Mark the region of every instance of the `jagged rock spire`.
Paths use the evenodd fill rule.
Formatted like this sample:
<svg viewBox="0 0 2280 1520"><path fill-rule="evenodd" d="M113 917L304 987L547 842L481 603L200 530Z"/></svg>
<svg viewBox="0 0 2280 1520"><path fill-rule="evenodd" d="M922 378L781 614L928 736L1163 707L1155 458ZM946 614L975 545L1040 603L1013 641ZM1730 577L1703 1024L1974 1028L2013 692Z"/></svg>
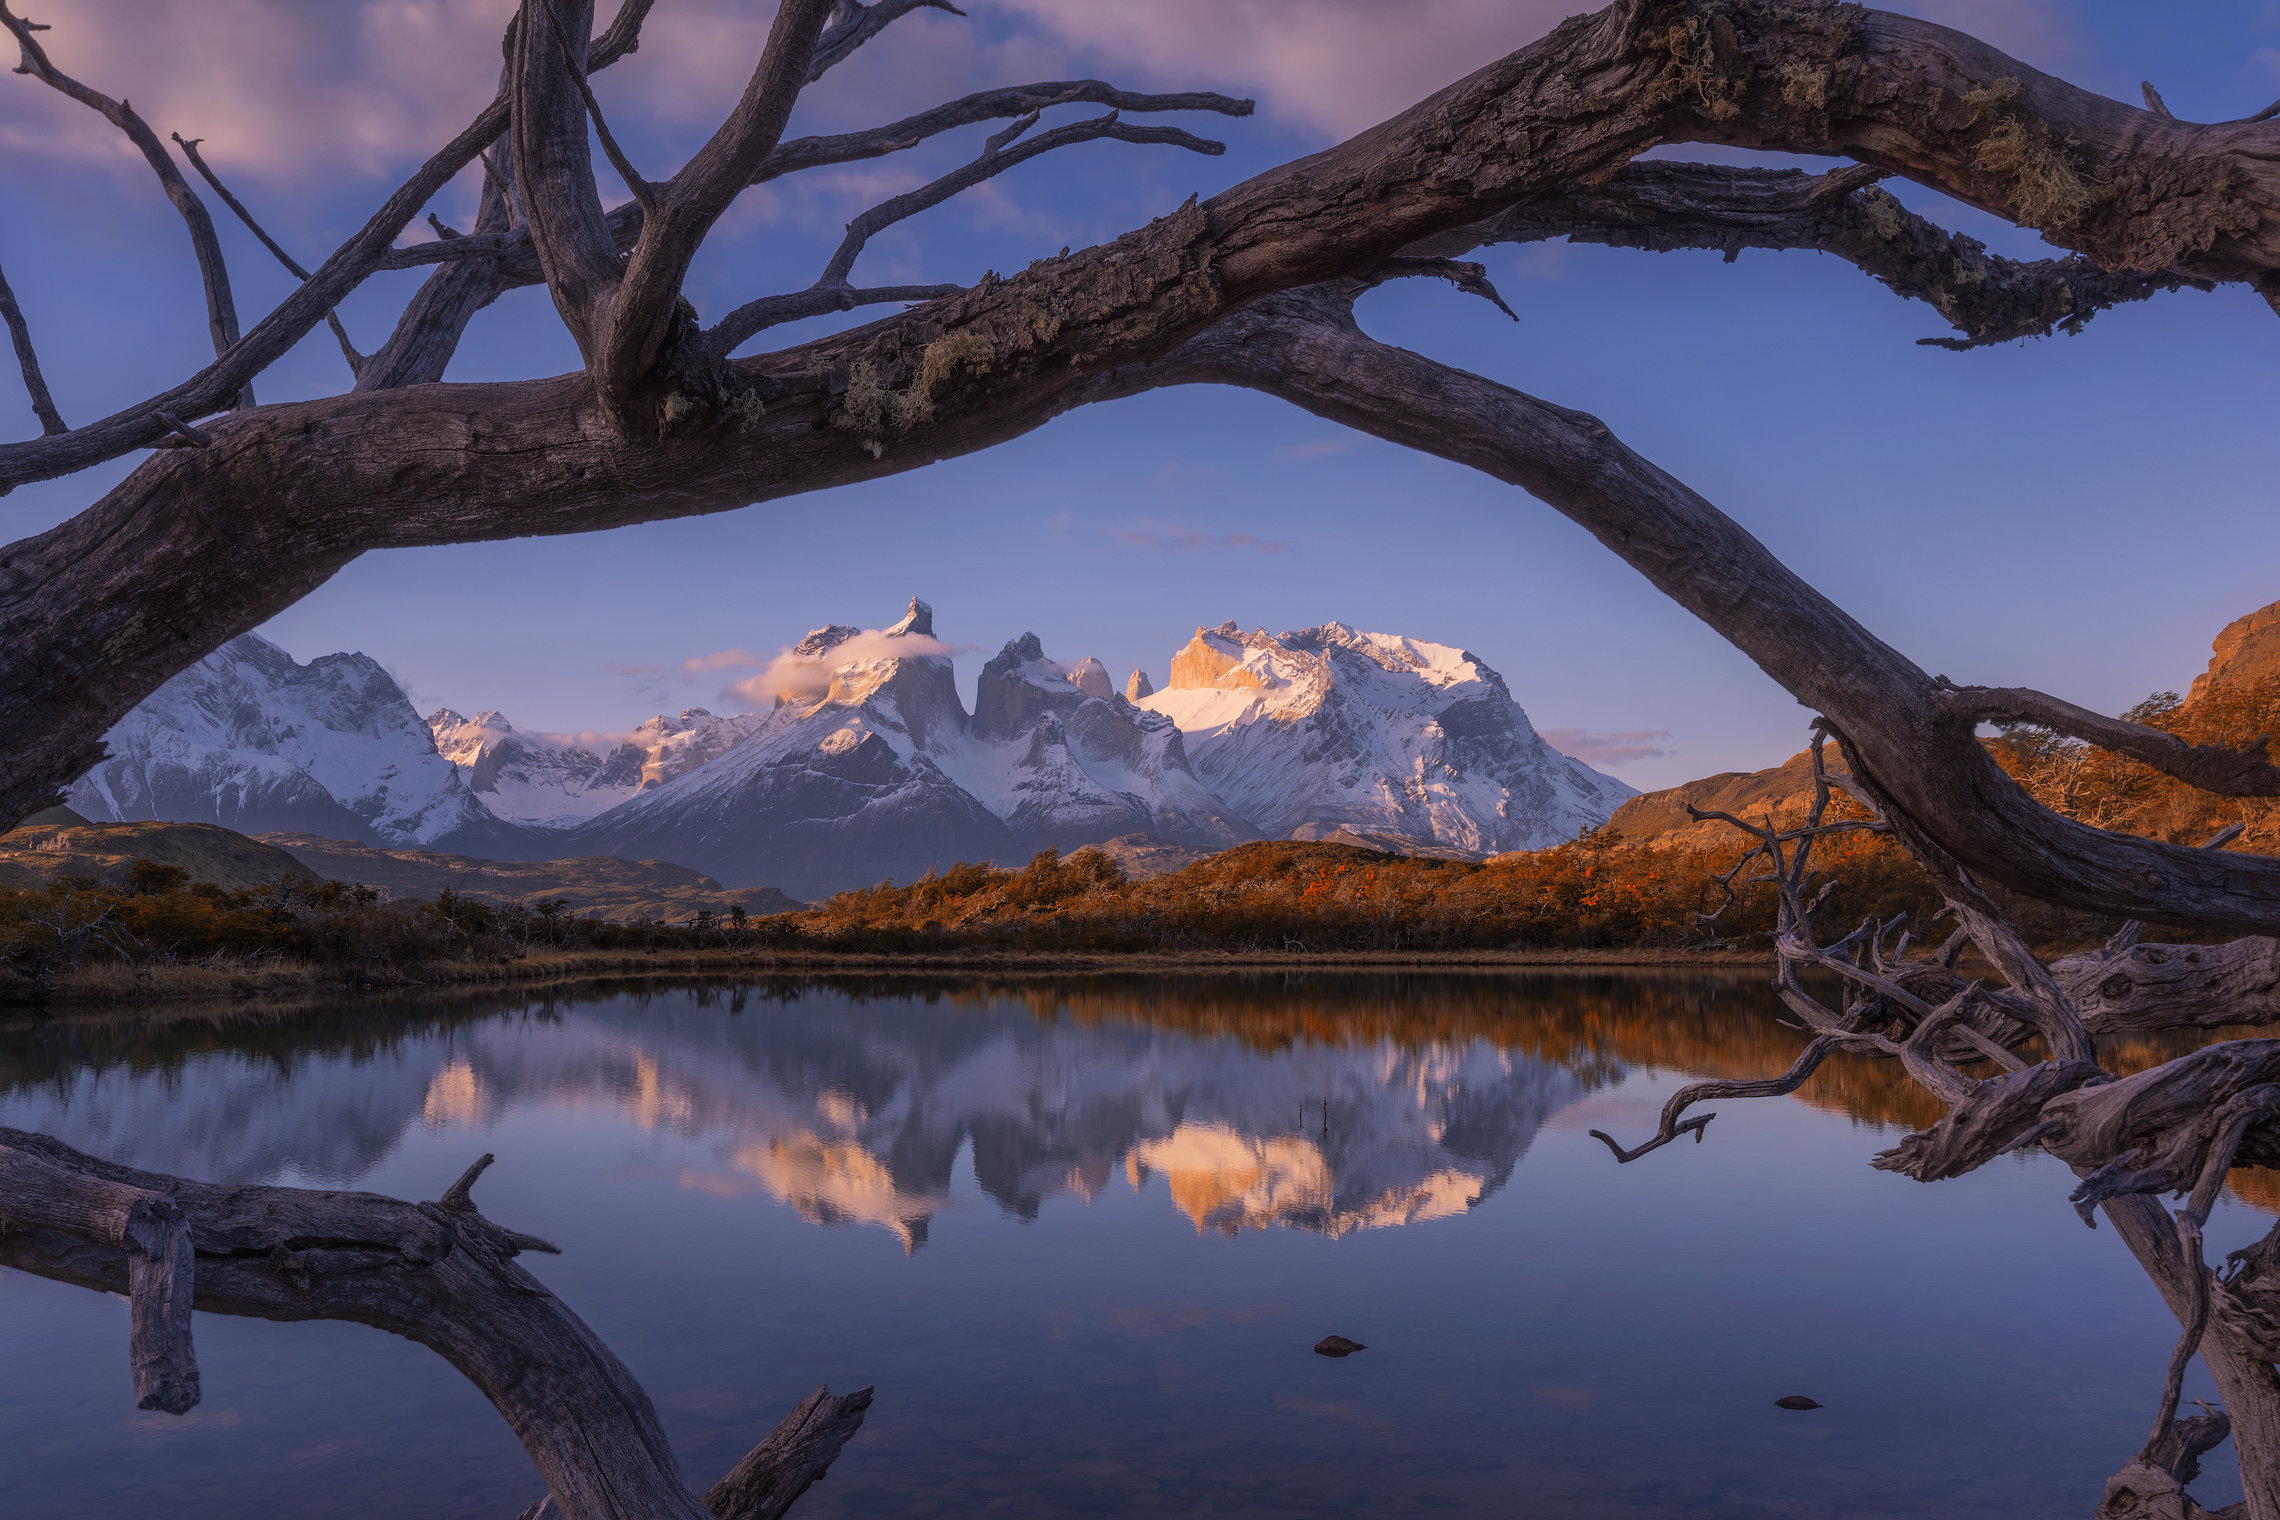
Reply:
<svg viewBox="0 0 2280 1520"><path fill-rule="evenodd" d="M914 596L910 600L906 614L903 619L883 631L890 637L911 635L932 638L934 634L931 606Z"/></svg>

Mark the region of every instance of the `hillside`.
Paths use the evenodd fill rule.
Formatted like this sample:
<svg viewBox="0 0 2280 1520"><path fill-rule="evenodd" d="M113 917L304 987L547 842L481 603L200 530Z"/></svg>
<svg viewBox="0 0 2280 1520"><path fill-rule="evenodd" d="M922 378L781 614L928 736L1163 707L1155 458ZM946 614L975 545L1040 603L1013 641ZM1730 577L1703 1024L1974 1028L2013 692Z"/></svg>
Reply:
<svg viewBox="0 0 2280 1520"><path fill-rule="evenodd" d="M1729 824L1715 820L1696 822L1690 818L1686 808L1724 812L1755 821L1770 815L1777 824L1787 826L1802 822L1814 798L1810 751L1801 751L1776 767L1752 773L1726 772L1631 798L1614 810L1602 832L1618 840L1663 849L1733 850L1744 838ZM1825 752L1833 773L1842 770L1842 762L1833 745Z"/></svg>
<svg viewBox="0 0 2280 1520"><path fill-rule="evenodd" d="M39 888L66 876L86 876L110 886L124 883L131 862L144 859L185 870L191 880L210 882L233 890L265 885L283 876L308 873L295 857L275 847L215 825L155 822L91 824L68 808L57 807L36 815L0 838L0 887Z"/></svg>
<svg viewBox="0 0 2280 1520"><path fill-rule="evenodd" d="M2280 811L2271 800L2226 798L2199 792L2142 764L2027 725L2013 725L1986 742L2000 765L2045 807L2093 825L2177 842L2197 843L2231 822L2244 823L2247 831L2229 847L2260 852L2280 851ZM2265 734L2280 734L2280 602L2235 619L2214 637L2210 662L2181 699L2174 691L2156 692L2121 716L2199 743L2243 747ZM1723 773L1632 798L1613 811L1603 832L1619 840L1656 849L1731 849L1738 835L1727 823L1690 821L1685 808L1723 811L1755 820L1768 814L1782 826L1801 822L1812 800L1810 753L1800 752L1776 767L1752 773ZM1843 765L1833 745L1827 752L1833 771Z"/></svg>
<svg viewBox="0 0 2280 1520"><path fill-rule="evenodd" d="M391 897L434 898L447 889L467 898L504 905L566 898L571 914L621 920L686 918L705 908L720 914L736 904L755 916L794 910L802 905L772 886L729 890L710 876L660 860L628 861L602 855L541 862L508 862L405 849L383 849L304 834L277 833L261 836L261 842L321 879L347 881L378 888Z"/></svg>

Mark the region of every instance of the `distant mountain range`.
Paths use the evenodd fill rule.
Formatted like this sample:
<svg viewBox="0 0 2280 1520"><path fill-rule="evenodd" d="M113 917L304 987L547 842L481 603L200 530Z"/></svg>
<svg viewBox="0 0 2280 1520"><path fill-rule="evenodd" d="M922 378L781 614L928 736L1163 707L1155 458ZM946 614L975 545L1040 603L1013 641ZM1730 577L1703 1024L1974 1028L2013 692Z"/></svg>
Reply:
<svg viewBox="0 0 2280 1520"><path fill-rule="evenodd" d="M1099 661L1055 662L1034 633L1010 642L982 667L969 715L928 605L914 599L902 620L876 632L838 624L813 631L770 670L783 686L770 713L660 715L599 746L519 731L496 710L469 718L445 708L420 721L392 678L364 654L329 655L303 665L256 635L243 636L167 683L108 734L111 755L70 789L68 804L95 821L161 818L516 861L602 855L673 862L730 883L766 883L805 899L970 860L1018 862L1045 845L1073 847L1136 835L1175 846L1217 848L1249 839L1359 835L1475 854L1556 844L1604 818L1634 790L1550 748L1497 674L1466 650L1329 624L1279 635L1203 628L1174 656L1164 689L1134 671L1121 695Z"/></svg>

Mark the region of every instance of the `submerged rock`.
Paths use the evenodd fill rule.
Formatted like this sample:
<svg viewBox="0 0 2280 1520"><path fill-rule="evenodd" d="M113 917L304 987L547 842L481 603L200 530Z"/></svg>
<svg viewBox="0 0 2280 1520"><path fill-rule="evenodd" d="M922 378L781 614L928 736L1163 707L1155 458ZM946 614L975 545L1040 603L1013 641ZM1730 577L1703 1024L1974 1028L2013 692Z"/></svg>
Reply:
<svg viewBox="0 0 2280 1520"><path fill-rule="evenodd" d="M1810 1410L1824 1407L1817 1401L1804 1395L1790 1395L1775 1400L1776 1407L1789 1410Z"/></svg>
<svg viewBox="0 0 2280 1520"><path fill-rule="evenodd" d="M1314 1353L1327 1357L1342 1358L1368 1347L1338 1335L1328 1335L1313 1347Z"/></svg>

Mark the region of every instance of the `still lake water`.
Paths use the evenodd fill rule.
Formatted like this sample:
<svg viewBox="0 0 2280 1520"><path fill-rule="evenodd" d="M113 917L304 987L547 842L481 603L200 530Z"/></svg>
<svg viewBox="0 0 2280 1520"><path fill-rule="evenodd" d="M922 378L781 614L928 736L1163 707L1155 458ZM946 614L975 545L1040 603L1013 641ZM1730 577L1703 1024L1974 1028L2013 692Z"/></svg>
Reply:
<svg viewBox="0 0 2280 1520"><path fill-rule="evenodd" d="M341 1186L432 1199L481 1151L500 1157L476 1193L491 1218L560 1243L563 1257L524 1257L642 1378L700 1492L815 1384L879 1389L867 1426L795 1516L1510 1515L1569 1517L2083 1516L2144 1435L2176 1326L2110 1230L2086 1231L2064 1201L2072 1178L2040 1154L1929 1187L1869 1169L1868 1157L1929 1116L1885 1064L1834 1063L1795 1099L1723 1103L1708 1136L1619 1168L1588 1129L1644 1137L1667 1093L1693 1075L1775 1073L1800 1045L1756 979L1649 975L1280 976L657 986L455 1004L354 1006L298 1017L22 1022L0 1030L0 1120L129 1164L222 1181ZM174 1520L313 1515L509 1518L538 1494L536 1475L496 1412L434 1354L364 1327L196 1317L206 1402L184 1419L133 1410L120 1300L0 1271L0 1515L22 1520L164 1511ZM2270 1217L2228 1197L2209 1229L2212 1258L2265 1232ZM2226 1446L2199 1485L2204 1503L2239 1497ZM1330 1332L1370 1347L1339 1362L1309 1352ZM1793 1392L1828 1406L1805 1415L1772 1407Z"/></svg>

